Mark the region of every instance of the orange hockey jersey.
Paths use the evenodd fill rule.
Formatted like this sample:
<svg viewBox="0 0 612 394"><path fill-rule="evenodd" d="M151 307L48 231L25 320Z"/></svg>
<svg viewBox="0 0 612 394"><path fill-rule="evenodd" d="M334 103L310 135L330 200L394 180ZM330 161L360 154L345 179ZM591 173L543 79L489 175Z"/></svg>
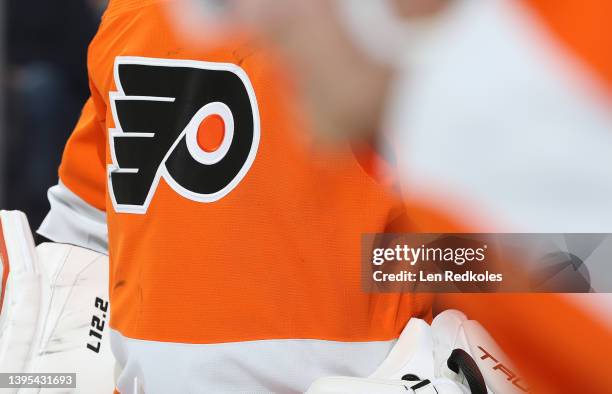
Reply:
<svg viewBox="0 0 612 394"><path fill-rule="evenodd" d="M332 374L367 375L380 365L410 316L430 318L430 296L365 294L360 285L360 235L367 232L380 232L399 213L401 204L362 169L352 152L319 152L305 144L301 127L294 114L283 71L270 55L250 47L247 38L236 35L205 49L187 43L174 33L166 12L167 1L112 0L89 50L88 61L91 95L64 152L59 184L50 191L52 210L40 232L55 241L77 243L105 252L107 221L110 268L111 333L114 352L121 369L116 385L120 392L267 392L303 392L315 378Z"/></svg>
<svg viewBox="0 0 612 394"><path fill-rule="evenodd" d="M169 0L111 0L87 58L92 94L67 145L60 170L60 183L49 191L52 210L39 232L56 241L77 244L110 254L111 339L119 368L116 383L119 392L296 392L305 390L314 379L328 375L367 376L382 362L410 317L431 318L431 299L429 295L363 293L360 283L360 234L384 231L404 207L365 172L351 152L331 154L317 151L305 144L281 65L239 33L205 49L178 37L166 13ZM570 341L566 355L557 346L574 332L593 333L603 354L609 347L610 334L555 296L510 296L441 296L443 306L460 308L485 325L533 381L553 392L589 390L606 381L605 363L579 341ZM424 223L428 231L456 231L462 229L414 205L408 208L410 219ZM578 55L590 52L591 38L567 39L561 24L554 18L548 21ZM610 78L608 57L591 64L607 82ZM548 15L546 1L533 1L540 13ZM570 369L580 373L564 375Z"/></svg>

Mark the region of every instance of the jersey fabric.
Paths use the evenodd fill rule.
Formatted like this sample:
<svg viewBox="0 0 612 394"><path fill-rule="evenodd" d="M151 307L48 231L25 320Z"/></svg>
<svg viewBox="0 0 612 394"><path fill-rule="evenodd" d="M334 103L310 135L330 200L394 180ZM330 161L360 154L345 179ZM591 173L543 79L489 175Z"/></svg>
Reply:
<svg viewBox="0 0 612 394"><path fill-rule="evenodd" d="M430 295L368 294L361 289L360 234L381 231L402 211L402 205L364 170L351 151L322 152L304 142L304 127L297 119L284 69L264 50L253 49L247 37L238 34L204 50L181 39L171 27L165 7L174 2L143 0L112 0L89 49L88 62L91 96L66 147L59 173L61 183L50 191L52 211L39 232L56 241L79 243L101 251L108 245L110 261L111 342L120 370L116 385L119 392L296 392L305 390L314 379L328 375L368 375L382 362L410 316L431 319ZM109 228L106 241L104 220Z"/></svg>

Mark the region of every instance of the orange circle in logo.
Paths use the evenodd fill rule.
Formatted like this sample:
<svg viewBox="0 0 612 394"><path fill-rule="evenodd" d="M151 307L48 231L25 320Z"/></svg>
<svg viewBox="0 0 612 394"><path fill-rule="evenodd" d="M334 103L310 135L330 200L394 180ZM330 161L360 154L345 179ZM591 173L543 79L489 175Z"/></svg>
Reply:
<svg viewBox="0 0 612 394"><path fill-rule="evenodd" d="M197 136L197 142L199 147L204 151L210 153L216 151L221 145L225 136L225 122L221 116L214 114L203 119L198 127Z"/></svg>

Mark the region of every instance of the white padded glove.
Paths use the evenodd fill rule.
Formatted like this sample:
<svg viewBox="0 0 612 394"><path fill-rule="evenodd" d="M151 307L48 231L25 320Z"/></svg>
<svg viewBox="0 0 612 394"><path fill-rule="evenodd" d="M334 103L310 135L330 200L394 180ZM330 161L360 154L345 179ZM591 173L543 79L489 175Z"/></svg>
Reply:
<svg viewBox="0 0 612 394"><path fill-rule="evenodd" d="M35 247L26 216L20 212L0 211L0 257L3 275L2 288L3 300L0 312L0 372L15 373L76 373L76 389L8 389L2 392L13 393L41 392L108 393L114 389L113 373L114 361L110 348L107 324L109 314L108 291L108 257L102 254L71 245L52 243L45 243Z"/></svg>

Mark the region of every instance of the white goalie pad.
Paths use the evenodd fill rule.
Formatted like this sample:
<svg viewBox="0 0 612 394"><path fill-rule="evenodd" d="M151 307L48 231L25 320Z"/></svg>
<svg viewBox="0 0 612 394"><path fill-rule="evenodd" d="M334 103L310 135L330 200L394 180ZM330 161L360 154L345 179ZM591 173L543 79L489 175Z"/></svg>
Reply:
<svg viewBox="0 0 612 394"><path fill-rule="evenodd" d="M308 390L307 394L372 393L418 393L458 394L467 393L477 394L494 393L501 394L526 392L526 385L515 372L516 370L494 340L478 322L470 320L461 312L454 310L448 310L438 315L430 326L425 321L414 318L409 321L392 350L375 372L367 378L345 377L327 377L316 380Z"/></svg>
<svg viewBox="0 0 612 394"><path fill-rule="evenodd" d="M113 374L114 362L110 348L107 323L109 315L108 290L108 261L107 256L90 250L66 244L46 243L35 247L27 219L23 213L0 211L0 257L3 272L2 291L3 298L0 313L0 372L13 373L76 373L76 389L39 389L2 389L2 393L54 392L91 393L110 393L114 388Z"/></svg>
<svg viewBox="0 0 612 394"><path fill-rule="evenodd" d="M420 319L412 318L405 327L392 350L380 366L368 378L342 377L327 377L316 380L308 390L306 394L338 394L342 393L363 394L375 393L386 394L415 393L420 394L464 394L469 393L468 389L460 383L444 377L436 377L434 372L433 340L431 327L424 321Z"/></svg>
<svg viewBox="0 0 612 394"><path fill-rule="evenodd" d="M402 394L416 393L414 394L461 394L470 393L461 389L458 385L451 381L446 379L438 379L433 381L425 380L421 380L411 381L396 379L364 378L338 377L329 377L320 379L313 383L306 394Z"/></svg>
<svg viewBox="0 0 612 394"><path fill-rule="evenodd" d="M460 371L453 371L448 362L454 350L461 349L471 356L484 379L488 393L494 393L513 394L524 393L528 391L527 385L519 376L516 368L488 332L476 321L470 320L461 312L454 310L448 310L436 316L431 325L434 344L435 376L446 377L467 385L464 374Z"/></svg>
<svg viewBox="0 0 612 394"><path fill-rule="evenodd" d="M424 320L414 318L410 319L388 356L370 377L371 378L400 379L406 374L409 373L425 379L434 379L433 360L433 345L431 332L431 328Z"/></svg>

